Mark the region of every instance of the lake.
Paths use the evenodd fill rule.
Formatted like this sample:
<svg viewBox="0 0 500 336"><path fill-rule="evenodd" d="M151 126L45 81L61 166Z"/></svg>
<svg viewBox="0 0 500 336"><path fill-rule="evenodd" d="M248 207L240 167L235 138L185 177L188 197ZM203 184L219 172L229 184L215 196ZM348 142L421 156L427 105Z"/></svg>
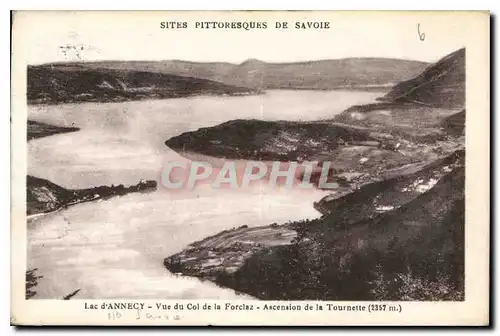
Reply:
<svg viewBox="0 0 500 336"><path fill-rule="evenodd" d="M28 224L28 268L37 268L40 275L36 298L59 298L81 289L74 298L159 298L172 299L245 298L233 291L196 279L171 274L163 266L163 258L180 251L190 243L223 230L243 225L256 226L316 217L320 215L313 207L313 203L327 194L323 190L286 190L259 185L237 190L221 189L215 190L203 185L193 190L170 191L159 185L157 192L142 194L132 194L100 201L79 204L64 210L35 219ZM164 162L172 160L185 160L164 145L165 140L185 132L235 119L294 120L308 121L332 117L352 105L369 103L384 94L380 92L342 91L283 91L270 91L260 96L226 97L202 96L198 97L99 104L92 103L45 106L30 106L28 114L30 119L60 126L75 126L81 128L80 132L61 134L30 141L28 145L28 173L68 188L85 188L98 185L135 184L141 179L159 179Z"/></svg>

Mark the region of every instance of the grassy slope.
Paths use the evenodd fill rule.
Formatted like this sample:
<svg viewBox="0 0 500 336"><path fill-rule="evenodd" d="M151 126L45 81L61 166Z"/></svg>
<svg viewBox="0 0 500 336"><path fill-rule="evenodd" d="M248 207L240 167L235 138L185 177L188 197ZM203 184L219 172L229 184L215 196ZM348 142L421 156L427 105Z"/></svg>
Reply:
<svg viewBox="0 0 500 336"><path fill-rule="evenodd" d="M446 118L442 122L443 129L449 134L460 135L464 134L465 128L465 121L466 113L464 108L463 110Z"/></svg>
<svg viewBox="0 0 500 336"><path fill-rule="evenodd" d="M464 160L465 154L464 150L459 150L444 158L436 160L422 167L416 171L375 182L366 184L361 188L362 192L357 191L340 198L336 197L327 197L323 199L315 204L316 209L325 215L330 216L347 225L359 220L364 217L371 216L390 207L397 208L406 203L419 196L422 192L431 187L442 177L455 167L464 165Z"/></svg>
<svg viewBox="0 0 500 336"><path fill-rule="evenodd" d="M31 215L50 212L73 204L100 199L133 192L145 191L156 187L156 181L147 181L134 186L126 187L122 185L116 186L100 186L91 188L72 190L64 188L47 180L28 175L26 182L27 215ZM79 129L75 127L61 127L28 120L27 131L27 140L29 141L38 138L62 133L78 131Z"/></svg>

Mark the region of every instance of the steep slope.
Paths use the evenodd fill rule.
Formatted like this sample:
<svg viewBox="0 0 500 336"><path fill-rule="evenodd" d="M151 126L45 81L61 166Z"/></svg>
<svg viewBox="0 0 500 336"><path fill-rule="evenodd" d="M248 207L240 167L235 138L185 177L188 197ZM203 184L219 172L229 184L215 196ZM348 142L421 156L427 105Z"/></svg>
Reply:
<svg viewBox="0 0 500 336"><path fill-rule="evenodd" d="M268 63L255 60L249 60L237 66L230 75L241 85L245 84L250 87L274 89L282 88L313 89L363 88L376 87L389 87L402 80L410 78L421 71L427 65L422 62L378 58L349 58L345 59L290 63Z"/></svg>
<svg viewBox="0 0 500 336"><path fill-rule="evenodd" d="M345 124L368 127L377 132L386 132L414 142L443 140L451 136L455 137L463 135L465 123L465 49L461 49L448 55L429 67L419 75L410 80L399 83L385 96L380 98L382 102L364 105L353 106L329 121Z"/></svg>
<svg viewBox="0 0 500 336"><path fill-rule="evenodd" d="M465 122L464 97L465 50L459 50L436 63L412 80L399 84L381 103L352 107L336 118L314 123L296 123L293 127L304 130L288 132L283 136L280 129L265 123L253 128L244 123L221 125L191 133L166 142L178 149L186 148L206 152L208 148L219 148L208 155L221 157L234 151L229 144L239 144L262 148L271 143L287 155L275 158L293 160L299 147L308 159L331 160L335 166L335 176L349 179L345 192L338 189L314 205L325 215L319 219L249 229L244 227L221 233L190 245L186 250L165 259L165 266L173 272L209 280L262 299L285 300L464 300L464 213L465 157L463 127ZM364 135L364 139L345 139L329 131L330 127L352 130ZM262 159L248 151L241 158ZM304 131L310 124L320 131ZM326 138L320 130L327 130Z"/></svg>
<svg viewBox="0 0 500 336"><path fill-rule="evenodd" d="M258 89L330 89L366 87L389 87L400 81L414 77L427 67L427 63L407 60L378 58L345 58L347 59L329 60L289 63L269 63L254 59L250 59L240 64L234 64L221 62L205 63L190 62L178 60L164 61L111 61L84 63L85 67L96 69L115 69L139 71L148 71L159 73L208 79L230 85Z"/></svg>
<svg viewBox="0 0 500 336"><path fill-rule="evenodd" d="M283 226L274 225L249 229L244 227L221 233L190 245L186 250L165 259L165 265L170 271L209 280L262 299L285 300L317 299L326 300L463 300L464 244L464 167L458 165L442 177L433 187L396 209L377 214L367 213L350 221L348 217L325 216L318 220L290 223ZM374 199L363 187L355 193L358 198ZM356 205L339 199L343 207L351 207Z"/></svg>
<svg viewBox="0 0 500 336"><path fill-rule="evenodd" d="M128 70L93 69L80 64L58 64L52 65L28 66L28 104L43 103L49 104L82 102L89 101L102 102L132 100L151 98L161 99L197 95L223 95L246 94L253 93L249 89L235 87L204 79L142 71Z"/></svg>
<svg viewBox="0 0 500 336"><path fill-rule="evenodd" d="M403 102L407 102L445 108L460 108L464 106L465 102L465 47L446 56L434 64L430 66L418 76L412 79L397 84L383 99L384 101Z"/></svg>

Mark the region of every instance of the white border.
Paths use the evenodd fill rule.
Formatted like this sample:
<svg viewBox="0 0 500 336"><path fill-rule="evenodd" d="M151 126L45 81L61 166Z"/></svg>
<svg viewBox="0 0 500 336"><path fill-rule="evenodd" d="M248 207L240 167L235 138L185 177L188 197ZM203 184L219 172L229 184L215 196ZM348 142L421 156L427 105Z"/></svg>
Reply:
<svg viewBox="0 0 500 336"><path fill-rule="evenodd" d="M166 7L159 2L148 0L135 1L128 4L124 1L119 2L99 0L88 0L80 4L70 4L66 1L45 0L42 5L39 1L19 0L15 2L15 9L121 9L125 10L138 9L292 9L401 9L410 9L414 10L431 9L441 10L446 9L464 10L469 9L490 9L493 14L498 13L498 7L500 2L491 0L441 2L430 0L423 0L415 2L389 1L385 0L373 1L359 1L353 0L343 3L328 4L322 0L294 1L283 1L281 5L271 0L255 0L238 6L229 1L201 1L185 0L176 4L171 3ZM0 194L1 200L1 210L4 232L2 236L4 240L3 249L3 270L8 270L10 262L9 250L10 238L9 230L10 214L10 124L6 114L0 126L0 135L1 143L0 148L3 159L2 171L3 175ZM1 90L5 109L10 110L10 79L7 75L10 71L10 15L7 9L2 12L1 21L4 26L2 37L3 51L3 63L5 68L3 86ZM2 307L2 315L6 320L9 315L9 278L7 271L2 283L4 303ZM4 319L2 334L12 334L15 330L9 327ZM496 87L495 91L491 93L492 97L497 95L500 89ZM431 335L437 331L423 331ZM45 331L49 334L55 334L55 331ZM495 126L499 126L500 122L496 119ZM499 232L497 228L495 238L498 238ZM495 137L495 148L499 148ZM498 42L498 36L495 36L495 42ZM2 1L2 6L9 3ZM80 333L92 332L81 330ZM169 330L168 333L179 331ZM354 333L363 333L363 331L358 331ZM492 209L496 207L496 202Z"/></svg>

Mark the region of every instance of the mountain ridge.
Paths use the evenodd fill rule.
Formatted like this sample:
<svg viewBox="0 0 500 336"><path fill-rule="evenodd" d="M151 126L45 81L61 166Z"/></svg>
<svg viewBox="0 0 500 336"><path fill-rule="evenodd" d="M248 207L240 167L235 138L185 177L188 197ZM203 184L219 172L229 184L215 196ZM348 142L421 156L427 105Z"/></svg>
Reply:
<svg viewBox="0 0 500 336"><path fill-rule="evenodd" d="M255 59L248 59L240 63L216 62L199 62L176 60L154 61L115 61L77 62L68 63L65 65L76 65L92 69L111 70L146 71L165 74L187 76L211 80L229 85L254 89L298 89L305 88L322 90L329 89L337 89L345 87L380 86L384 87L412 77L419 73L429 64L418 61L384 58L362 58L354 57L350 58L279 63L267 62ZM60 62L55 66L60 66Z"/></svg>

